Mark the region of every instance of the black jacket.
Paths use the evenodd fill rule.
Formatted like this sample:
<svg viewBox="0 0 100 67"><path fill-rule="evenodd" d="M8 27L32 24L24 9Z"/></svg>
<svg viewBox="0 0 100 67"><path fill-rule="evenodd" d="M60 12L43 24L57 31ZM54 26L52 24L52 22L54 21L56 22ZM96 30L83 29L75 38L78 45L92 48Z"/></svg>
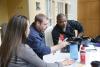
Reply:
<svg viewBox="0 0 100 67"><path fill-rule="evenodd" d="M64 38L68 37L66 38L68 38L76 36L75 35L74 30L78 30L78 34L79 33L83 32L83 28L81 24L77 21L73 20L68 20L67 22L69 23L67 24L65 32L64 33L63 29L61 29L56 23L56 25L52 31L52 36L54 45L58 44L58 42L60 34L64 34Z"/></svg>

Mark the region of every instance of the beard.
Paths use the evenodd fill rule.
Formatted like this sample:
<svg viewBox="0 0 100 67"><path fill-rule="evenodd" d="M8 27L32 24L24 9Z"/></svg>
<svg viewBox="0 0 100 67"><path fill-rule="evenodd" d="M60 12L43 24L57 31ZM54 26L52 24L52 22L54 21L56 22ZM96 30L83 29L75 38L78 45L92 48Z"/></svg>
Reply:
<svg viewBox="0 0 100 67"><path fill-rule="evenodd" d="M61 29L64 29L65 27L65 25L61 25L63 26L59 25L57 26Z"/></svg>

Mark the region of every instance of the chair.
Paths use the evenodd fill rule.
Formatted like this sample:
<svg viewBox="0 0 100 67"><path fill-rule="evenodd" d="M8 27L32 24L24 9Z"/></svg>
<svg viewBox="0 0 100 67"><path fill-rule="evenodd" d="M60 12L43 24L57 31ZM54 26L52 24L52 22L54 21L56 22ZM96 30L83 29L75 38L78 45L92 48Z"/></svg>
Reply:
<svg viewBox="0 0 100 67"><path fill-rule="evenodd" d="M48 47L49 46L53 46L53 42L52 35L53 26L49 26L45 31L45 41Z"/></svg>

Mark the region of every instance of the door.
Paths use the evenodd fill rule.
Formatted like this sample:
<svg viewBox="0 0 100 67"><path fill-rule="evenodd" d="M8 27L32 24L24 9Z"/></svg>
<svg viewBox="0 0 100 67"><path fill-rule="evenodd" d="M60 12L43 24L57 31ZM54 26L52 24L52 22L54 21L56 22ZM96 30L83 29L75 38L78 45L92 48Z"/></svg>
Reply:
<svg viewBox="0 0 100 67"><path fill-rule="evenodd" d="M65 7L65 15L67 18L68 14L68 7L67 9L68 5L66 2Z"/></svg>
<svg viewBox="0 0 100 67"><path fill-rule="evenodd" d="M82 22L84 28L85 34L85 35L90 37L94 37L98 35L100 35L100 0L78 0L78 20Z"/></svg>

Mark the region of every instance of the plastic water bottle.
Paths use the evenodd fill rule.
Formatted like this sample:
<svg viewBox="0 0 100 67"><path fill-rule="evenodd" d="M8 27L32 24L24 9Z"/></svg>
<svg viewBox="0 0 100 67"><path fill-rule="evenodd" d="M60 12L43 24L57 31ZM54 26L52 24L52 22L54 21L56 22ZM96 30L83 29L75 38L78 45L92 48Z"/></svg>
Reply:
<svg viewBox="0 0 100 67"><path fill-rule="evenodd" d="M86 53L85 48L82 44L80 51L80 62L83 64L87 63L86 62Z"/></svg>
<svg viewBox="0 0 100 67"><path fill-rule="evenodd" d="M70 44L70 58L74 60L77 60L78 58L78 44L77 43L74 43Z"/></svg>

